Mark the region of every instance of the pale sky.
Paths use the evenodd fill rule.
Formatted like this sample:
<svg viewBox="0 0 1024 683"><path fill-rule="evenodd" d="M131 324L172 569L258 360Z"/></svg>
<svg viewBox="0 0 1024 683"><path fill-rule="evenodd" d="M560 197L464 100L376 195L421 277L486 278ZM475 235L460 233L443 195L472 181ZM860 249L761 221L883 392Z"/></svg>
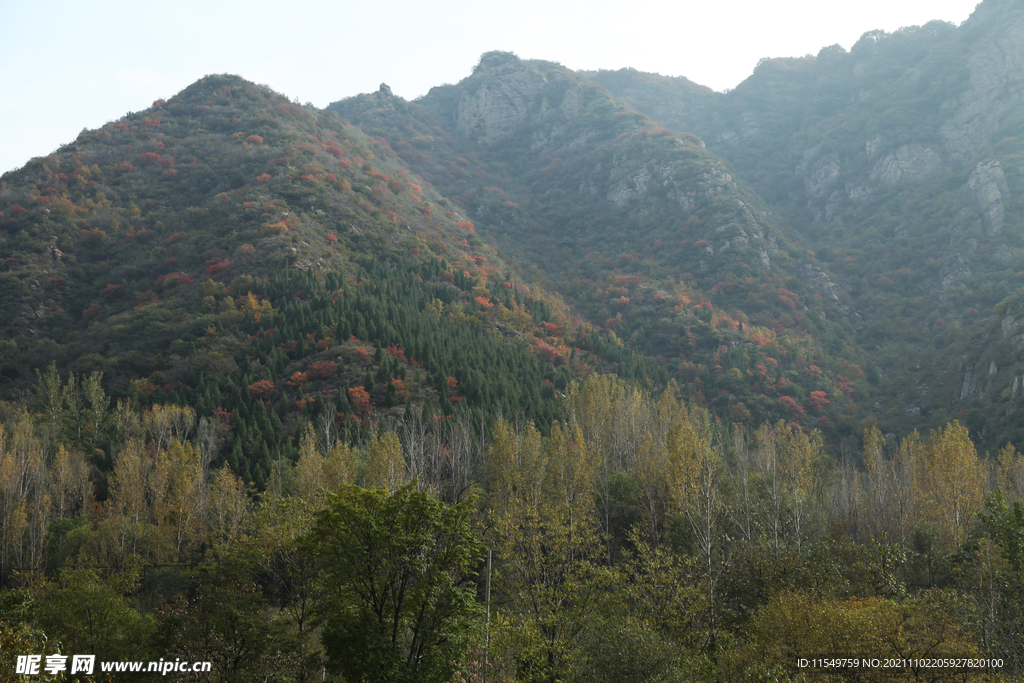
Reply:
<svg viewBox="0 0 1024 683"><path fill-rule="evenodd" d="M492 50L513 51L522 58L554 60L572 69L616 69L625 67L687 78L717 90L731 89L748 76L760 58L816 54L822 47L838 43L848 50L864 32L877 29L888 31L937 19L959 24L973 12L978 0L860 0L835 4L818 0L709 0L635 4L600 0L522 0L514 5L461 0L371 2L307 0L232 2L197 0L156 3L121 0L0 0L0 173L20 167L32 157L43 156L75 138L83 128L95 128L175 94L208 73L232 73L269 86L290 98L320 106L389 84L395 94L413 100L435 85L456 82L470 74L482 53Z"/></svg>

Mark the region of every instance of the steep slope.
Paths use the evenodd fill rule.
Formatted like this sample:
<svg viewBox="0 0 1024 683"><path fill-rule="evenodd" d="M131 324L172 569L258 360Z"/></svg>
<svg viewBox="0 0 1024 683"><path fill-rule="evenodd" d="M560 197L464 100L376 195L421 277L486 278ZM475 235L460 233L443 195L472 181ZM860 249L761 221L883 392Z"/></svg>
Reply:
<svg viewBox="0 0 1024 683"><path fill-rule="evenodd" d="M574 309L670 369L692 399L712 405L722 416L743 422L783 416L813 423L830 400L838 404L828 411L851 429L856 408L849 398L864 380L855 355L843 342L854 326L838 290L810 256L791 256L788 251L804 250L785 239L778 220L750 190L734 180L731 169L694 135L679 135L636 112L593 82L554 63L521 60L509 53L487 53L471 75L456 85L436 88L418 102L403 102L385 90L336 103L328 108L371 133L386 138L401 157L452 200L504 257L517 257L522 267L567 297Z"/></svg>
<svg viewBox="0 0 1024 683"><path fill-rule="evenodd" d="M1024 12L1018 3L986 0L960 28L937 22L888 34L878 31L866 34L848 53L836 46L823 49L816 58L764 60L746 82L727 94L705 93L683 81L625 71L590 75L641 110L676 128L694 131L731 164L810 245L863 320L857 340L873 355L878 384L876 415L885 428L900 431L937 424L977 407L978 388L963 390L964 366L980 367L974 345L993 306L1024 283L1021 273L1024 178L1020 172L1018 136L1024 132L1020 106L1024 91Z"/></svg>
<svg viewBox="0 0 1024 683"><path fill-rule="evenodd" d="M387 147L329 113L290 103L286 98L234 76L210 76L152 108L81 134L75 142L4 177L0 189L0 359L6 398L37 389L39 410L83 410L74 378L103 372L105 390L138 403L186 403L219 422L219 451L243 477L262 485L275 457L293 457L304 418L322 418L357 431L370 428L377 418L412 412L425 417L470 411L489 414L511 405L544 428L555 417L555 389L569 382L571 363L559 368L529 346L538 316L550 317L553 302L536 289L527 292L436 191L423 185ZM88 452L103 452L108 435L78 434ZM46 372L41 384L34 377L52 362L61 369Z"/></svg>

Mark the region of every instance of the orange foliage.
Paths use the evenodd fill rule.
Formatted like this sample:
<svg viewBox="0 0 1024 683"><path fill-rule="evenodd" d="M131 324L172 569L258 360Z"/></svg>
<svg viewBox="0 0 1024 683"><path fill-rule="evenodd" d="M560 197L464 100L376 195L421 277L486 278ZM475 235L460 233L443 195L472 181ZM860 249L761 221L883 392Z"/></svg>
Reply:
<svg viewBox="0 0 1024 683"><path fill-rule="evenodd" d="M272 380L260 380L250 385L249 388L250 396L255 399L262 400L266 400L273 394L276 389L276 386Z"/></svg>
<svg viewBox="0 0 1024 683"><path fill-rule="evenodd" d="M288 384L294 387L299 387L309 381L309 378L307 374L302 372L295 372L292 376L288 381Z"/></svg>
<svg viewBox="0 0 1024 683"><path fill-rule="evenodd" d="M790 411L794 418L798 418L802 417L806 414L804 409L792 398L788 396L782 396L779 400L786 409Z"/></svg>
<svg viewBox="0 0 1024 683"><path fill-rule="evenodd" d="M818 412L822 410L831 403L826 397L825 391L812 391L810 397L807 401L807 409L813 412Z"/></svg>
<svg viewBox="0 0 1024 683"><path fill-rule="evenodd" d="M364 412L369 411L371 399L364 387L355 387L348 390L350 404L360 412Z"/></svg>
<svg viewBox="0 0 1024 683"><path fill-rule="evenodd" d="M136 308L141 308L151 304L160 302L157 296L152 290L136 295L137 303Z"/></svg>
<svg viewBox="0 0 1024 683"><path fill-rule="evenodd" d="M335 375L337 370L337 362L333 361L318 361L309 367L307 374L310 379L327 379Z"/></svg>

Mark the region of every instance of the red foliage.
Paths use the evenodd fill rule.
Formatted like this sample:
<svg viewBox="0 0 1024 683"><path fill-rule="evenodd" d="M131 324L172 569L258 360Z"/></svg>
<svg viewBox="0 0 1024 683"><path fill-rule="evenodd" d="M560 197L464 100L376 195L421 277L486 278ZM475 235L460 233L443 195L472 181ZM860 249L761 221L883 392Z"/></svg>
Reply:
<svg viewBox="0 0 1024 683"><path fill-rule="evenodd" d="M122 172L133 172L137 170L135 166L130 163L126 161L119 164L118 169Z"/></svg>
<svg viewBox="0 0 1024 683"><path fill-rule="evenodd" d="M144 124L147 127L158 127L160 124L160 118L146 118Z"/></svg>
<svg viewBox="0 0 1024 683"><path fill-rule="evenodd" d="M826 397L825 391L812 391L810 398L806 401L807 409L813 412L819 412L831 403Z"/></svg>
<svg viewBox="0 0 1024 683"><path fill-rule="evenodd" d="M213 412L214 416L220 419L222 423L226 424L230 421L232 413L220 406L217 406Z"/></svg>
<svg viewBox="0 0 1024 683"><path fill-rule="evenodd" d="M227 257L215 257L206 261L207 265L206 272L210 277L212 277L226 270L230 265L230 259Z"/></svg>
<svg viewBox="0 0 1024 683"><path fill-rule="evenodd" d="M554 365L558 366L565 363L566 359L562 352L567 350L564 346L554 347L549 344L542 342L531 345L532 350L545 358Z"/></svg>
<svg viewBox="0 0 1024 683"><path fill-rule="evenodd" d="M83 318L90 319L98 315L104 306L97 302L92 304L88 308L83 311Z"/></svg>
<svg viewBox="0 0 1024 683"><path fill-rule="evenodd" d="M179 272L173 272L162 276L157 279L157 284L162 285L169 280L181 284L193 284L194 280L192 277L187 274Z"/></svg>
<svg viewBox="0 0 1024 683"><path fill-rule="evenodd" d="M327 379L334 376L337 370L337 362L333 361L318 361L310 366L307 373L310 379Z"/></svg>
<svg viewBox="0 0 1024 683"><path fill-rule="evenodd" d="M11 208L11 212L15 215L19 215L24 213L28 210L26 208L18 204L14 204Z"/></svg>
<svg viewBox="0 0 1024 683"><path fill-rule="evenodd" d="M391 344L387 349L388 353L394 358L397 358L403 362L407 362L407 360L403 350L399 348L397 344Z"/></svg>
<svg viewBox="0 0 1024 683"><path fill-rule="evenodd" d="M768 347L772 343L770 339L766 336L758 333L751 335L750 341L762 347Z"/></svg>
<svg viewBox="0 0 1024 683"><path fill-rule="evenodd" d="M136 308L141 308L154 303L158 303L159 300L156 294L152 290L136 295L137 303Z"/></svg>
<svg viewBox="0 0 1024 683"><path fill-rule="evenodd" d="M845 394L849 395L853 393L853 387L851 381L842 375L836 375L836 387Z"/></svg>
<svg viewBox="0 0 1024 683"><path fill-rule="evenodd" d="M429 217L433 215L432 211L429 207L422 205L418 205L414 208L424 215Z"/></svg>
<svg viewBox="0 0 1024 683"><path fill-rule="evenodd" d="M152 104L153 107L165 106L166 102L164 99L160 98L160 99L155 100Z"/></svg>
<svg viewBox="0 0 1024 683"><path fill-rule="evenodd" d="M408 391L405 385L403 380L399 379L392 379L391 384L395 387L396 393L400 400L405 400L408 396Z"/></svg>
<svg viewBox="0 0 1024 683"><path fill-rule="evenodd" d="M802 417L806 414L804 409L792 398L788 396L782 396L779 400L786 409L790 411L794 418L798 418Z"/></svg>
<svg viewBox="0 0 1024 683"><path fill-rule="evenodd" d="M164 157L159 157L159 164L166 168L171 168L174 164L173 159Z"/></svg>
<svg viewBox="0 0 1024 683"><path fill-rule="evenodd" d="M253 134L245 138L245 141L248 143L258 145L262 145L264 140L261 136Z"/></svg>
<svg viewBox="0 0 1024 683"><path fill-rule="evenodd" d="M369 410L371 402L370 397L364 387L355 387L348 390L350 404L361 412L365 412Z"/></svg>
<svg viewBox="0 0 1024 683"><path fill-rule="evenodd" d="M255 399L260 400L266 400L273 394L276 389L276 386L272 380L261 380L249 385L250 396Z"/></svg>
<svg viewBox="0 0 1024 683"><path fill-rule="evenodd" d="M449 376L446 380L450 390L453 392L457 390L458 382L456 378Z"/></svg>
<svg viewBox="0 0 1024 683"><path fill-rule="evenodd" d="M477 303L486 308L493 308L494 304L490 302L489 298L483 296L479 296L474 299Z"/></svg>
<svg viewBox="0 0 1024 683"><path fill-rule="evenodd" d="M360 358L364 362L370 362L370 357L368 351L364 348L361 347L357 349L357 353Z"/></svg>
<svg viewBox="0 0 1024 683"><path fill-rule="evenodd" d="M330 232L326 235L328 243L333 245L338 243L338 239L334 233Z"/></svg>

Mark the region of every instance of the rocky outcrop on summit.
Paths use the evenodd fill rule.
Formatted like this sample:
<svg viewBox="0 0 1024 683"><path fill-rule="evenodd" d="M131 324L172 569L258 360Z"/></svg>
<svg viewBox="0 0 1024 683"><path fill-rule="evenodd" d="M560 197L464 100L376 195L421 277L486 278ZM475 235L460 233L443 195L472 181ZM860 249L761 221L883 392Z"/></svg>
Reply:
<svg viewBox="0 0 1024 683"><path fill-rule="evenodd" d="M493 145L513 134L521 124L559 119L568 123L586 107L581 85L566 72L548 69L542 70L510 53L492 52L484 55L466 85L453 114L455 126L460 132L485 145ZM553 140L540 136L534 143L534 148L547 146ZM578 134L569 144L579 144L587 136ZM561 135L555 135L559 144L565 144L564 131L558 131ZM547 94L537 102L542 90Z"/></svg>
<svg viewBox="0 0 1024 683"><path fill-rule="evenodd" d="M487 73L487 80L474 90L465 92L458 103L454 116L457 129L480 142L490 145L508 136L521 124L528 120L535 95L547 82L546 77L538 71L530 68L511 53L493 52L484 55L473 74Z"/></svg>
<svg viewBox="0 0 1024 683"><path fill-rule="evenodd" d="M980 163L976 166L964 188L963 195L964 204L972 209L982 217L986 236L991 237L998 233L1004 225L1005 215L1004 198L1009 199L1009 191L1001 165L997 160Z"/></svg>

